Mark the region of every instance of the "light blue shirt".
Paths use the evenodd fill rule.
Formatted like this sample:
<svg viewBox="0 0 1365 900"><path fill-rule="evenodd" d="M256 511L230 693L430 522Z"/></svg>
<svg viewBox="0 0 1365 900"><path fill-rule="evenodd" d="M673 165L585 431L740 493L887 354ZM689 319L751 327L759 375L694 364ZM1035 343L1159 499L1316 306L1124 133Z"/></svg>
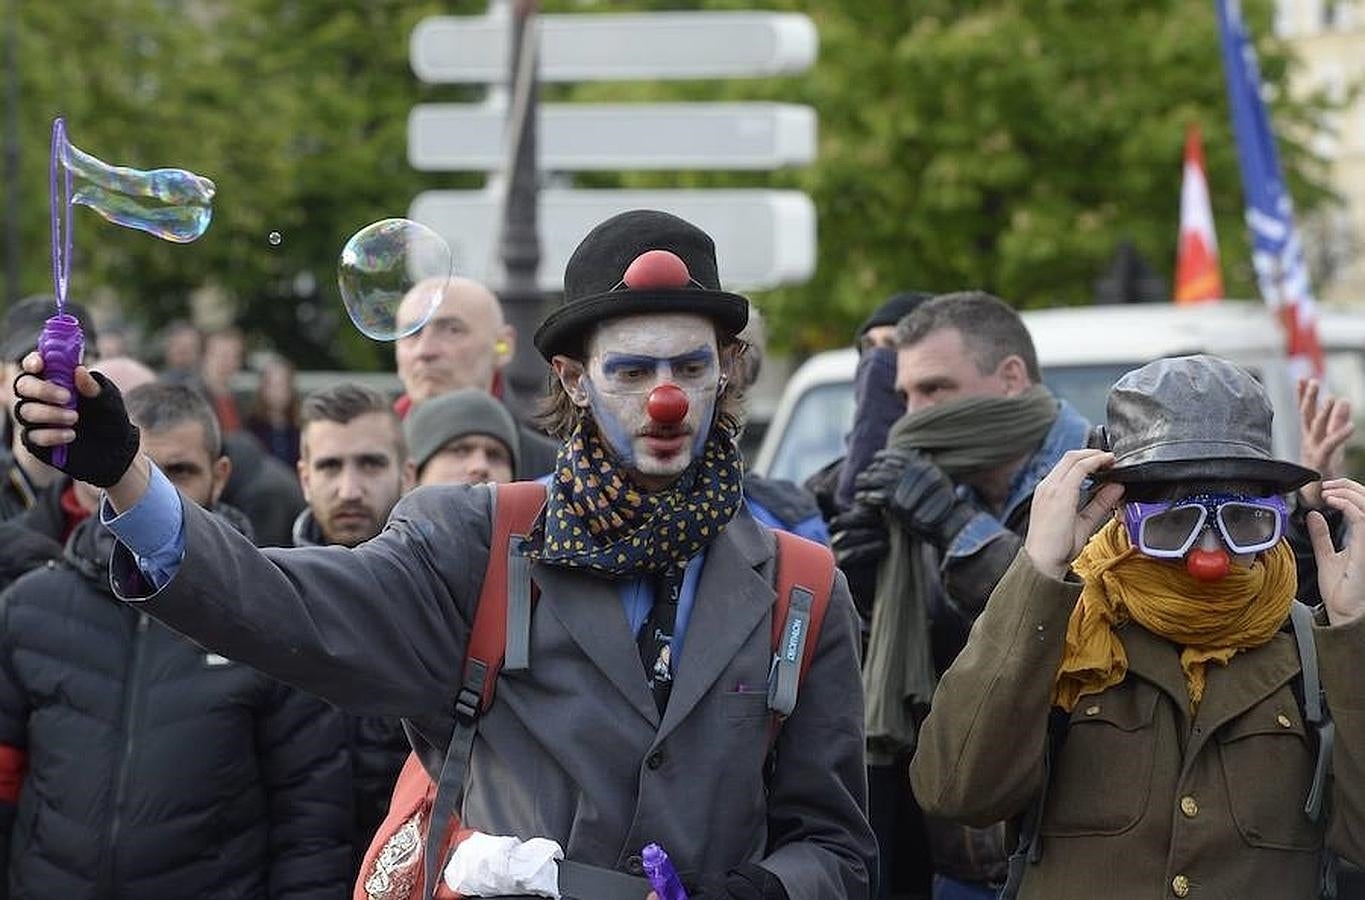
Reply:
<svg viewBox="0 0 1365 900"><path fill-rule="evenodd" d="M138 503L121 514L115 514L106 497L101 500L100 520L128 548L153 589L159 590L173 578L183 560L185 550L184 519L181 496L158 467L153 464L148 488ZM705 555L703 550L687 562L681 587L671 651L673 660L681 660L685 633L695 601L696 592ZM633 633L638 634L653 604L653 578L636 578L621 582L619 591L627 621Z"/></svg>
<svg viewBox="0 0 1365 900"><path fill-rule="evenodd" d="M181 496L157 466L152 463L148 488L136 505L116 515L106 496L102 497L99 510L100 520L132 553L140 570L155 590L159 590L172 579L185 555L184 522Z"/></svg>

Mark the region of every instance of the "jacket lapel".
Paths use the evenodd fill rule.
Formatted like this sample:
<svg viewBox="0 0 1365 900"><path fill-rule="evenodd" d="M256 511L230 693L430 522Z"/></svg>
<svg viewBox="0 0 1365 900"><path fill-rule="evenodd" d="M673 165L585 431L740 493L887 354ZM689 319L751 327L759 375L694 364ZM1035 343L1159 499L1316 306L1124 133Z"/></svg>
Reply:
<svg viewBox="0 0 1365 900"><path fill-rule="evenodd" d="M1196 718L1204 735L1212 735L1221 727L1273 693L1295 676L1301 667L1292 635L1278 632L1268 643L1233 655L1228 667L1212 663L1206 666L1206 687Z"/></svg>
<svg viewBox="0 0 1365 900"><path fill-rule="evenodd" d="M1145 629L1130 622L1119 628L1118 635L1128 656L1129 672L1156 686L1169 696L1176 709L1181 711L1183 719L1187 725L1190 716L1188 691L1179 659L1179 650L1174 644L1149 632Z"/></svg>
<svg viewBox="0 0 1365 900"><path fill-rule="evenodd" d="M774 588L760 570L774 555L773 537L743 509L709 547L698 585L683 650L676 677L657 739L662 740L690 713L745 644L759 624L766 622L774 600Z"/></svg>
<svg viewBox="0 0 1365 900"><path fill-rule="evenodd" d="M629 630L617 582L561 567L535 563L532 568L532 577L541 589L541 606L547 608L584 652L589 661L605 675L636 711L657 728L660 722L657 707L646 682L636 642Z"/></svg>

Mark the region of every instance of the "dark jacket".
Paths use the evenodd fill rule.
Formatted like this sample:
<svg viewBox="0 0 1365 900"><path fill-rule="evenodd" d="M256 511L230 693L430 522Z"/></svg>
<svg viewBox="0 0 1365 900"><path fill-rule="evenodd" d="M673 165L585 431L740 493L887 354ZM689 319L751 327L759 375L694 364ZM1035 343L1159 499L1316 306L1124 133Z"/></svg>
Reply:
<svg viewBox="0 0 1365 900"><path fill-rule="evenodd" d="M350 715L343 713L351 762L353 826L353 860L357 871L372 838L387 814L390 800L396 780L411 749L399 717ZM296 547L319 546L324 542L310 510L306 509L296 518L293 529L293 543Z"/></svg>
<svg viewBox="0 0 1365 900"><path fill-rule="evenodd" d="M866 900L877 847L865 819L862 712L855 613L839 575L794 712L784 722L769 767L767 683L772 657L774 536L742 509L708 545L695 590L696 599L670 700L662 717L641 672L638 646L623 611L619 584L583 571L533 562L530 573L541 592L531 627L528 672L502 672L495 700L480 720L461 816L466 826L496 834L539 835L559 841L570 860L642 874L640 849L651 840L666 847L680 871L705 878L754 862L779 877L790 900ZM363 713L417 718L425 740L444 745L490 545L491 491L484 486L420 488L399 502L382 534L354 549L335 547L257 550L191 504L184 507L185 556L172 580L152 596L125 547L116 550L110 575L122 597L143 596L146 611L204 642Z"/></svg>
<svg viewBox="0 0 1365 900"><path fill-rule="evenodd" d="M350 870L348 770L341 717L325 703L203 649L111 595L106 571L113 537L92 518L78 526L67 545L66 560L26 575L0 597L0 844L4 866L0 896L15 898L178 900L193 898L336 900L347 897Z"/></svg>
<svg viewBox="0 0 1365 900"><path fill-rule="evenodd" d="M292 521L306 507L296 472L268 454L256 439L246 431L224 435L224 452L232 462L232 471L222 499L247 515L260 546L289 546Z"/></svg>
<svg viewBox="0 0 1365 900"><path fill-rule="evenodd" d="M33 505L35 498L35 493L27 478L14 459L8 448L0 446L0 521L5 521L19 516Z"/></svg>

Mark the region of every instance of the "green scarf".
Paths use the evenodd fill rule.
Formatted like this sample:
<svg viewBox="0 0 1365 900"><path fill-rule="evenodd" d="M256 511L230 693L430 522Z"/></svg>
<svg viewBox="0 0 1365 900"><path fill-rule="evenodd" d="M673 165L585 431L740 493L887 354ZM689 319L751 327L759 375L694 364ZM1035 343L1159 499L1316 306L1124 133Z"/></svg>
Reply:
<svg viewBox="0 0 1365 900"><path fill-rule="evenodd" d="M721 533L739 510L742 499L742 468L735 438L723 428L714 428L701 453L668 490L650 493L638 489L621 469L585 416L561 448L548 492L542 542L530 555L546 563L591 570L612 577L633 577L661 572L673 565L680 568Z"/></svg>
<svg viewBox="0 0 1365 900"><path fill-rule="evenodd" d="M927 601L930 591L941 590L934 551L900 527L891 527L889 555L879 568L869 640L863 672L868 762L879 765L893 764L901 753L914 747L918 722L929 705L937 680L930 641ZM923 452L954 479L1011 463L1035 453L1057 418L1060 404L1045 386L1037 385L1012 398L974 397L949 402L904 415L891 427L887 449Z"/></svg>

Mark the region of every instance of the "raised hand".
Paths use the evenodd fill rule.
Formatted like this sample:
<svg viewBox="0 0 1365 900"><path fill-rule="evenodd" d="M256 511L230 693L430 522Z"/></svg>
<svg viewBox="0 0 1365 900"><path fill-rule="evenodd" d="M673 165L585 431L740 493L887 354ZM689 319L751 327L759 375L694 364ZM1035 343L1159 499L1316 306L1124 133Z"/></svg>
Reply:
<svg viewBox="0 0 1365 900"><path fill-rule="evenodd" d="M75 479L101 487L109 487L120 481L127 472L138 452L140 441L138 429L129 421L119 390L108 379L81 366L75 369L75 385L78 393L76 410L66 408L69 395L66 389L42 378L43 360L35 351L22 361L23 372L14 381L15 416L23 445L40 460L51 465L53 447L64 445L69 447L66 464L60 468Z"/></svg>
<svg viewBox="0 0 1365 900"><path fill-rule="evenodd" d="M1322 482L1322 500L1326 507L1341 511L1347 523L1347 537L1345 547L1340 551L1335 550L1326 520L1318 511L1310 512L1307 517L1307 524L1316 562L1319 587L1331 624L1335 626L1353 622L1365 612L1365 487L1351 479L1333 479Z"/></svg>
<svg viewBox="0 0 1365 900"><path fill-rule="evenodd" d="M1301 464L1320 472L1324 479L1339 477L1342 473L1344 446L1353 433L1354 425L1349 402L1342 398L1328 398L1320 404L1321 384L1315 379L1300 379L1296 385L1301 427ZM1305 504L1314 508L1321 508L1323 504L1320 481L1302 487L1299 492Z"/></svg>
<svg viewBox="0 0 1365 900"><path fill-rule="evenodd" d="M1080 507L1081 488L1086 479L1114 462L1113 453L1093 449L1079 449L1067 452L1035 490L1024 547L1039 572L1054 578L1061 578L1089 539L1117 506L1123 495L1123 485L1114 483L1104 484L1084 507Z"/></svg>

